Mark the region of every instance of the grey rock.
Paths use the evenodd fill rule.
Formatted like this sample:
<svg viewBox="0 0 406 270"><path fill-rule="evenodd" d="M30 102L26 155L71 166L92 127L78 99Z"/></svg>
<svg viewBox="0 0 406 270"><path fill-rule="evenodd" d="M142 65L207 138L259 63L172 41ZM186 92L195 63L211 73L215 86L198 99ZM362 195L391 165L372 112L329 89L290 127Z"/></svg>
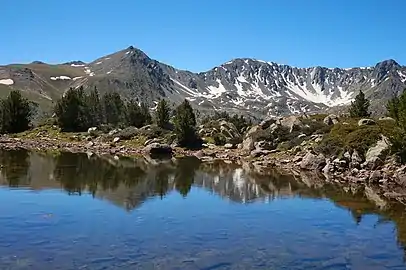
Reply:
<svg viewBox="0 0 406 270"><path fill-rule="evenodd" d="M376 145L368 149L368 150L365 157L365 163L364 161L363 167L370 169L375 169L383 164L387 154L388 154L391 146L391 144L388 138L382 135L380 140L378 141Z"/></svg>
<svg viewBox="0 0 406 270"><path fill-rule="evenodd" d="M230 143L228 143L224 145L224 148L229 149L233 149L234 147L234 145Z"/></svg>
<svg viewBox="0 0 406 270"><path fill-rule="evenodd" d="M298 135L298 138L302 138L306 137L306 134L302 134Z"/></svg>
<svg viewBox="0 0 406 270"><path fill-rule="evenodd" d="M389 121L396 122L396 120L394 118L390 117L381 117L377 120L382 121Z"/></svg>
<svg viewBox="0 0 406 270"><path fill-rule="evenodd" d="M258 125L251 127L245 135L246 138L249 137L256 135L258 132L262 130L262 128Z"/></svg>
<svg viewBox="0 0 406 270"><path fill-rule="evenodd" d="M326 164L326 160L324 156L325 155L319 154L317 155L311 152L308 152L303 158L300 164L300 166L302 169L309 170L322 170L323 168Z"/></svg>
<svg viewBox="0 0 406 270"><path fill-rule="evenodd" d="M394 175L394 179L396 183L403 187L406 187L406 165L404 165L397 169Z"/></svg>
<svg viewBox="0 0 406 270"><path fill-rule="evenodd" d="M379 170L375 170L377 171L374 171L370 174L369 179L369 183L372 184L376 184L380 182L378 181L382 178L382 174Z"/></svg>
<svg viewBox="0 0 406 270"><path fill-rule="evenodd" d="M112 130L107 134L110 136L112 136L118 133L120 131L118 129L114 129Z"/></svg>
<svg viewBox="0 0 406 270"><path fill-rule="evenodd" d="M113 143L116 143L120 141L120 137L116 137L113 139Z"/></svg>
<svg viewBox="0 0 406 270"><path fill-rule="evenodd" d="M373 119L369 119L365 118L366 119L360 119L358 122L358 126L372 125L376 125L376 123Z"/></svg>
<svg viewBox="0 0 406 270"><path fill-rule="evenodd" d="M93 147L94 146L94 142L91 141L87 143L86 146L89 147Z"/></svg>
<svg viewBox="0 0 406 270"><path fill-rule="evenodd" d="M294 130L299 130L304 126L302 122L298 116L292 115L293 116L284 117L281 121L281 125L286 128L288 128L290 133Z"/></svg>
<svg viewBox="0 0 406 270"><path fill-rule="evenodd" d="M256 149L263 150L271 150L275 149L276 145L275 147L271 142L263 141L258 141L260 142L255 142L254 145Z"/></svg>
<svg viewBox="0 0 406 270"><path fill-rule="evenodd" d="M266 129L268 128L278 120L274 118L268 118L264 120L258 125L262 128L260 129Z"/></svg>
<svg viewBox="0 0 406 270"><path fill-rule="evenodd" d="M91 134L91 133L96 131L97 129L97 127L90 127L87 132L89 133L87 134Z"/></svg>
<svg viewBox="0 0 406 270"><path fill-rule="evenodd" d="M351 154L347 151L346 151L343 156L345 160L346 159L347 161L351 161Z"/></svg>
<svg viewBox="0 0 406 270"><path fill-rule="evenodd" d="M144 148L144 152L145 152L152 156L157 155L172 155L173 151L173 150L170 145L157 143L153 143L151 144L150 144Z"/></svg>
<svg viewBox="0 0 406 270"><path fill-rule="evenodd" d="M242 149L248 151L250 151L254 149L255 148L254 145L255 141L253 137L247 137L243 140L242 145Z"/></svg>
<svg viewBox="0 0 406 270"><path fill-rule="evenodd" d="M339 119L337 115L333 114L329 114L331 115L326 116L323 121L324 124L328 125L332 125L337 124L339 123Z"/></svg>
<svg viewBox="0 0 406 270"><path fill-rule="evenodd" d="M269 152L271 151L266 150L256 149L252 151L251 151L250 155L255 158L256 157L265 156L271 153Z"/></svg>
<svg viewBox="0 0 406 270"><path fill-rule="evenodd" d="M326 164L323 168L322 170L323 174L328 175L332 172L333 172L334 168L334 165L333 167L328 159L326 163Z"/></svg>

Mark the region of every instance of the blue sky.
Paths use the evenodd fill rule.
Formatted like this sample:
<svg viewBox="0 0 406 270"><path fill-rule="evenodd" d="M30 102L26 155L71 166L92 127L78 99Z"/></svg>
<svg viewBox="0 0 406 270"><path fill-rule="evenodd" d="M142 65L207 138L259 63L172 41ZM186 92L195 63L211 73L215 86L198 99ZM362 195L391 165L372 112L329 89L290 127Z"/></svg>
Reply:
<svg viewBox="0 0 406 270"><path fill-rule="evenodd" d="M302 67L317 65L331 67L370 66L385 59L392 58L406 66L406 20L402 18L406 15L406 1L402 0L282 0L147 0L72 0L68 1L46 0L3 0L1 4L0 29L0 64L29 62L37 60L53 63L75 60L91 61L106 54L120 50L132 45L146 52L150 57L179 68L195 71L204 71L234 58L249 57Z"/></svg>

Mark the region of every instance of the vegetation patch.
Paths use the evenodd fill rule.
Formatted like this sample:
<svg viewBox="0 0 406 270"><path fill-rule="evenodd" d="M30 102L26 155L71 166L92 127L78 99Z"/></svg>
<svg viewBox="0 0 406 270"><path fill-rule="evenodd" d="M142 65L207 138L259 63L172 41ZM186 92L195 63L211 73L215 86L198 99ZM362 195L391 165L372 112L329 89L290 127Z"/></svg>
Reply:
<svg viewBox="0 0 406 270"><path fill-rule="evenodd" d="M395 123L391 121L377 121L377 125L372 125L358 126L358 118L345 118L341 123L334 125L329 133L324 138L320 144L316 148L316 150L326 155L338 155L342 154L346 151L351 151L355 150L364 155L368 149L375 144L381 137L381 135L391 138L400 132Z"/></svg>

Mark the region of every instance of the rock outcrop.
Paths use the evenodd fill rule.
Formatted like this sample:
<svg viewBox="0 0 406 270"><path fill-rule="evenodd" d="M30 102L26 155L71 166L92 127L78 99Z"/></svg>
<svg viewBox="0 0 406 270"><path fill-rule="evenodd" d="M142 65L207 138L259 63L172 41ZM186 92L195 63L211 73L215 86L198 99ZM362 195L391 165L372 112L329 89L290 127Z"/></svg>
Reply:
<svg viewBox="0 0 406 270"><path fill-rule="evenodd" d="M300 168L306 170L315 170L319 171L323 169L325 167L326 163L326 158L321 154L316 154L311 152L307 152L307 154L305 155L300 163Z"/></svg>
<svg viewBox="0 0 406 270"><path fill-rule="evenodd" d="M360 119L358 122L358 126L372 125L376 125L376 123L373 119L369 119L365 118L366 119Z"/></svg>
<svg viewBox="0 0 406 270"><path fill-rule="evenodd" d="M363 165L363 167L370 169L375 169L382 165L383 165L385 159L390 150L391 144L388 138L382 135L380 140L378 141L376 145L368 149L368 150L365 156L365 161Z"/></svg>

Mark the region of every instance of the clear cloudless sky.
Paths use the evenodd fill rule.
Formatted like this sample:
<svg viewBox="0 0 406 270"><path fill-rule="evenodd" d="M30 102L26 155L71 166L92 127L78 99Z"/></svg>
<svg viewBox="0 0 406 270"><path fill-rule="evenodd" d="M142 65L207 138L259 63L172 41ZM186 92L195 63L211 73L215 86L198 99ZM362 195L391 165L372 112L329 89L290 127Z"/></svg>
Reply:
<svg viewBox="0 0 406 270"><path fill-rule="evenodd" d="M133 45L147 53L150 57L178 68L194 71L204 71L234 58L247 57L302 67L315 66L340 67L371 66L380 61L391 58L406 66L406 0L142 0L0 0L0 64L23 63L39 60L50 63L58 63L73 60L91 61L97 58Z"/></svg>

